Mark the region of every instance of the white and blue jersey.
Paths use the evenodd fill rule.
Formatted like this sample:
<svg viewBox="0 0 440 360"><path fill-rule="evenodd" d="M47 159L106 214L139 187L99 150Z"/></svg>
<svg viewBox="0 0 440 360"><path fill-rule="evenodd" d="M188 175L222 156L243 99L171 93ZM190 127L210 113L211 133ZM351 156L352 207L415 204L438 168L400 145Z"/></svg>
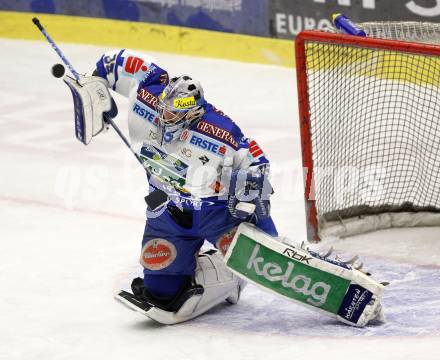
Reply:
<svg viewBox="0 0 440 360"><path fill-rule="evenodd" d="M129 102L128 122L130 139L134 150L138 153L151 174L149 178L150 188L159 188L168 193L171 199L167 209L161 216L148 218L144 235L141 262L144 267L145 285L153 288L151 275L192 275L195 268L195 255L205 239L225 251L225 241L231 238L230 231L242 221L231 216L226 206L230 178L222 176L228 172L242 169L251 171L263 166L268 166L268 161L260 147L255 141L244 136L241 130L229 117L209 103L204 104L205 112L201 119L195 122L181 134L179 139L162 145L158 141L157 112L158 98L169 82L169 75L148 56L129 50L121 50L104 54L97 63L97 74L108 81L108 86L118 93L128 98ZM256 224L266 231L276 236L276 230L270 217L264 224ZM173 213L173 206L183 209L182 214ZM169 289L162 293L172 293Z"/></svg>
<svg viewBox="0 0 440 360"><path fill-rule="evenodd" d="M194 201L212 198L205 203L209 204L218 199L225 199L227 187L222 181L225 165L231 168L227 170L250 169L269 164L258 143L245 137L240 129L229 117L209 103L205 104L205 115L182 133L179 140L161 145L157 142L157 111L158 97L169 82L168 73L153 62L151 58L128 50L122 50L105 54L97 63L98 74L107 80L111 89L129 98L129 113L128 118L129 132L132 145L155 176L150 179L151 185L162 189L174 195L193 199ZM191 201L181 201L183 207L192 207Z"/></svg>

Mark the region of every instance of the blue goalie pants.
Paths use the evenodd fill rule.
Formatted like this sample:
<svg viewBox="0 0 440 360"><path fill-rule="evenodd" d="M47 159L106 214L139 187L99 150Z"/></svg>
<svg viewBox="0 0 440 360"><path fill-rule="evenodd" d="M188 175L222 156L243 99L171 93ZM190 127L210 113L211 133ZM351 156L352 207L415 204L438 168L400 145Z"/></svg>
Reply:
<svg viewBox="0 0 440 360"><path fill-rule="evenodd" d="M190 276L194 275L196 267L196 256L206 239L223 253L225 253L235 233L235 229L243 220L232 217L225 206L218 207L216 206L204 208L200 210L184 209L169 205L158 213L149 215L145 226L140 261L144 269L144 285L150 293L159 298L173 298ZM256 225L273 236L277 236L276 228L270 216Z"/></svg>

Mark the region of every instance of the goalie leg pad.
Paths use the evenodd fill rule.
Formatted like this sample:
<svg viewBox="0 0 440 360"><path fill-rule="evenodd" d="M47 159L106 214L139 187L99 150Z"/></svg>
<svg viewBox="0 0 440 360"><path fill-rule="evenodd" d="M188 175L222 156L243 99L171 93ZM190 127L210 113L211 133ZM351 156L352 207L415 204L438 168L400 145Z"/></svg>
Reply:
<svg viewBox="0 0 440 360"><path fill-rule="evenodd" d="M129 307L160 323L170 325L190 320L204 313L224 301L234 304L238 302L240 295L245 283L241 280L226 267L220 254L215 250L211 250L198 256L197 261L197 266L193 283L183 288L173 299L164 301L150 294L147 289L143 288L143 281L139 278L138 284L132 283L132 289L136 299L130 298L130 294L123 292L117 295L117 299Z"/></svg>
<svg viewBox="0 0 440 360"><path fill-rule="evenodd" d="M225 257L226 264L232 271L250 280L258 286L315 310L322 312L350 325L361 327L376 319L383 319L380 301L383 294L384 286L351 265L334 259L329 259L306 249L285 244L278 241L252 224L243 223L239 226Z"/></svg>

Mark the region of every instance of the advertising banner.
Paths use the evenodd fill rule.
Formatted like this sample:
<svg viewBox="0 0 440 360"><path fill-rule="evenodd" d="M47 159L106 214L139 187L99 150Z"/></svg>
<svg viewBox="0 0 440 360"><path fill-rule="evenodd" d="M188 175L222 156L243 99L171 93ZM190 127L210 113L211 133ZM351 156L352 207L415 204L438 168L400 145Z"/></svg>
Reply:
<svg viewBox="0 0 440 360"><path fill-rule="evenodd" d="M82 0L0 0L0 10L13 11L19 11L80 16L105 18L164 24L225 32L264 36L269 36L268 16L268 0L100 0L96 1Z"/></svg>
<svg viewBox="0 0 440 360"><path fill-rule="evenodd" d="M440 0L94 0L0 0L0 10L56 14L124 20L178 26L223 32L288 39L293 39L300 31L308 29L326 29L331 27L331 14L336 13L344 13L355 22L374 21L419 21L440 22Z"/></svg>
<svg viewBox="0 0 440 360"><path fill-rule="evenodd" d="M331 26L331 15L334 13L344 13L355 22L376 21L419 21L440 22L440 0L272 0L269 5L270 7L270 21L271 27L270 32L273 37L290 39L297 35L300 31L310 29L325 29Z"/></svg>

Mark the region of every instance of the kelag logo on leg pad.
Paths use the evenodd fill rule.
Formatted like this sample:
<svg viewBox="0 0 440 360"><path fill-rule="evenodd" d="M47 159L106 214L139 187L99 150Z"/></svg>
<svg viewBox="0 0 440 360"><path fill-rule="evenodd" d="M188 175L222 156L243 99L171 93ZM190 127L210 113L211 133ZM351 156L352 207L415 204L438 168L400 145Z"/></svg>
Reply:
<svg viewBox="0 0 440 360"><path fill-rule="evenodd" d="M286 256L263 245L243 234L240 233L227 261L227 266L233 270L245 276L250 280L263 287L293 300L317 307L335 314L338 312L350 283L350 281L315 267L309 266L307 262Z"/></svg>
<svg viewBox="0 0 440 360"><path fill-rule="evenodd" d="M320 281L314 283L313 279L297 271L295 273L295 264L291 262L287 262L287 266L285 269L277 263L273 262L267 262L263 257L259 257L260 245L256 244L247 264L247 269L252 269L258 276L262 276L267 280L271 282L280 282L282 287L292 290L306 297L306 302L312 305L319 307L326 303L328 294L331 289L330 285L324 282Z"/></svg>

